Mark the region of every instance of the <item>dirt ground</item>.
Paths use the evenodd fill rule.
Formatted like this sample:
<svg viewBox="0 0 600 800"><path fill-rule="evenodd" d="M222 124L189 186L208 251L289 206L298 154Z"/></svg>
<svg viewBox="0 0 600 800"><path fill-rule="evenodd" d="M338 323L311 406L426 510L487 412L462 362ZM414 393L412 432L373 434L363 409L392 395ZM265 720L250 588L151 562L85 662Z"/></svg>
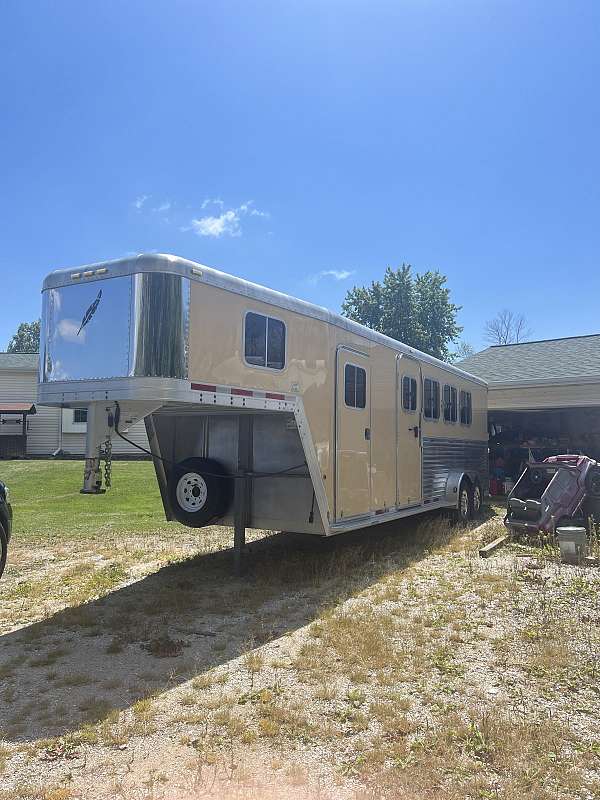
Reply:
<svg viewBox="0 0 600 800"><path fill-rule="evenodd" d="M232 578L229 529L107 537L103 540L13 545L9 570L0 584L0 797L45 800L129 798L329 798L359 800L370 798L501 798L600 798L599 645L599 570L561 565L554 550L511 545L483 561L477 547L502 532L501 520L491 511L482 525L458 529L444 517L432 515L326 541L294 535L253 532L246 577Z"/></svg>

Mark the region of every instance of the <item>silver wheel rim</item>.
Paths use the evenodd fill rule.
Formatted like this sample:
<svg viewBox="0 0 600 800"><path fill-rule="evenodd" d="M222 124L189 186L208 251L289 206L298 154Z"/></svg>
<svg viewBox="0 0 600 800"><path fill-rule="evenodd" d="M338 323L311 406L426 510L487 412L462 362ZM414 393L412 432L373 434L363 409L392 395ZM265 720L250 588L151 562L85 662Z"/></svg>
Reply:
<svg viewBox="0 0 600 800"><path fill-rule="evenodd" d="M474 487L473 502L473 508L476 515L480 511L481 503L481 491L479 486Z"/></svg>
<svg viewBox="0 0 600 800"><path fill-rule="evenodd" d="M466 519L469 515L469 497L467 489L462 489L460 497L460 510L461 518Z"/></svg>
<svg viewBox="0 0 600 800"><path fill-rule="evenodd" d="M178 481L176 489L176 495L177 501L182 510L192 513L196 512L202 509L206 503L208 492L206 483L204 479L200 474L193 472L189 472L184 474Z"/></svg>

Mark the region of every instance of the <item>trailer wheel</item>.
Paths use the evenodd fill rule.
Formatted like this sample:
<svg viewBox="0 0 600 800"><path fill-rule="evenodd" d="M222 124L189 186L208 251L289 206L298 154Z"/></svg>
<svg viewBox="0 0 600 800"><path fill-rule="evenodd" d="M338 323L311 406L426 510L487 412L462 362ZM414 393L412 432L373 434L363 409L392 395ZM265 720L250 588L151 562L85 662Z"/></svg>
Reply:
<svg viewBox="0 0 600 800"><path fill-rule="evenodd" d="M586 477L586 488L589 495L594 498L600 498L600 470L596 467L589 471Z"/></svg>
<svg viewBox="0 0 600 800"><path fill-rule="evenodd" d="M476 482L473 488L472 497L472 511L471 516L475 519L480 517L482 508L483 497L481 488L480 484Z"/></svg>
<svg viewBox="0 0 600 800"><path fill-rule="evenodd" d="M472 515L473 501L472 487L469 480L463 479L460 485L458 495L458 503L456 511L456 515L458 522L464 524L468 523Z"/></svg>
<svg viewBox="0 0 600 800"><path fill-rule="evenodd" d="M4 571L6 565L8 549L8 541L7 536L2 525L0 523L0 578Z"/></svg>
<svg viewBox="0 0 600 800"><path fill-rule="evenodd" d="M173 469L169 482L169 495L171 508L176 519L183 524L192 527L203 527L211 521L224 515L230 506L233 488L233 481L221 464L211 459L199 458L191 458L178 463Z"/></svg>

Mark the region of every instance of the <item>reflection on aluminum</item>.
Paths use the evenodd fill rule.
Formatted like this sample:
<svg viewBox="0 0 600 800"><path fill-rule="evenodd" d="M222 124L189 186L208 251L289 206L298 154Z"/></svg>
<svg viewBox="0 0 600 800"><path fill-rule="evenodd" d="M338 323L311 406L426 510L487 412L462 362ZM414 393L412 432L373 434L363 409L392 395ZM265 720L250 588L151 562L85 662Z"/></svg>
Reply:
<svg viewBox="0 0 600 800"><path fill-rule="evenodd" d="M187 378L190 287L189 279L178 275L163 273L141 273L46 290L43 297L40 382L84 380L121 377L152 377Z"/></svg>

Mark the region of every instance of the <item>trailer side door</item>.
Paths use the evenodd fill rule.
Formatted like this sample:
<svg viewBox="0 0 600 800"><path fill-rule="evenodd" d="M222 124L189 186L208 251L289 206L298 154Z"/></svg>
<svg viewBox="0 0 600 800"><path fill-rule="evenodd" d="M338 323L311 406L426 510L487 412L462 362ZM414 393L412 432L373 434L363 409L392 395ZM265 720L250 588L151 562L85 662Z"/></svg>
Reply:
<svg viewBox="0 0 600 800"><path fill-rule="evenodd" d="M407 506L419 504L422 499L422 455L421 417L422 413L422 379L420 363L410 356L402 355L397 362L398 377L397 382L398 411L397 422L397 473L398 477L397 498L397 506Z"/></svg>
<svg viewBox="0 0 600 800"><path fill-rule="evenodd" d="M369 360L367 356L346 348L341 348L337 350L336 413L336 504L335 513L336 519L353 517L369 513L371 509L371 414L370 391L371 380Z"/></svg>

